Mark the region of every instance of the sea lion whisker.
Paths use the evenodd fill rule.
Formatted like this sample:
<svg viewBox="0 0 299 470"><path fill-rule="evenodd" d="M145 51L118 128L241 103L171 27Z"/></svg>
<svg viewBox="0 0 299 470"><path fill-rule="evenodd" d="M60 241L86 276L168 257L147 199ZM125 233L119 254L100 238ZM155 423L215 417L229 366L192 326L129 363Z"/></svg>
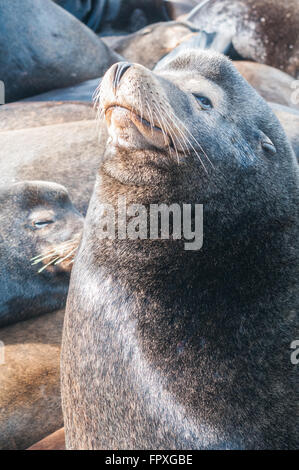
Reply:
<svg viewBox="0 0 299 470"><path fill-rule="evenodd" d="M155 101L153 101L153 105L155 108L156 113L156 117L158 121L160 127L163 134L163 136L166 144L169 139L167 139L167 133L166 133L162 122L161 121L162 117L159 109ZM170 153L170 147L168 144L169 150Z"/></svg>
<svg viewBox="0 0 299 470"><path fill-rule="evenodd" d="M140 116L142 121L143 117L143 108L140 89L138 86L139 103L139 109L141 110L141 114Z"/></svg>
<svg viewBox="0 0 299 470"><path fill-rule="evenodd" d="M164 112L166 112L166 113L172 124L173 125L174 125L181 136L183 140L184 144L189 155L190 155L190 151L187 144L188 142L190 145L190 142L187 136L179 127L176 122L178 120L182 125L182 123L178 117L169 109L169 114L167 110L168 108L166 100L164 100L165 105ZM187 138L187 143L186 141ZM172 113L172 117L171 115Z"/></svg>
<svg viewBox="0 0 299 470"><path fill-rule="evenodd" d="M177 147L175 139L175 131L169 122L168 123L167 117L164 113L165 110L163 110L163 116L164 124L166 125L167 129L166 129L170 135L171 141L175 150L177 158L178 164L179 162L179 156ZM185 156L185 153L184 154Z"/></svg>
<svg viewBox="0 0 299 470"><path fill-rule="evenodd" d="M72 238L72 239L65 242L60 243L59 246L52 250L47 252L41 253L37 255L30 259L32 265L34 265L38 264L45 259L52 257L56 255L60 252L65 251L69 248L68 247L73 245L80 237L81 236L76 236Z"/></svg>
<svg viewBox="0 0 299 470"><path fill-rule="evenodd" d="M92 96L92 100L94 103L94 105L98 104L101 93L101 87L102 83L101 81L95 90Z"/></svg>
<svg viewBox="0 0 299 470"><path fill-rule="evenodd" d="M204 155L205 156L212 167L213 168L215 168L211 161L204 150L201 145L197 140L191 133L189 130L181 120L170 110L170 113L173 114L173 117L176 118L185 129L193 140L200 148ZM188 140L188 141L190 145L197 155L206 171L207 173L207 170L200 157L198 153L194 147L191 143L189 139ZM187 136L186 137L187 139Z"/></svg>
<svg viewBox="0 0 299 470"><path fill-rule="evenodd" d="M150 116L151 132L153 137L153 133L154 123L153 114L151 108L148 104L147 102L146 105Z"/></svg>
<svg viewBox="0 0 299 470"><path fill-rule="evenodd" d="M101 107L101 99L102 87L102 83L100 83L98 87L96 89L92 97L92 99L94 103L94 107L96 107L98 108L98 112Z"/></svg>
<svg viewBox="0 0 299 470"><path fill-rule="evenodd" d="M65 260L69 258L71 255L77 251L78 247L75 247L74 249L70 251L67 255L54 263L55 265L59 265L61 263Z"/></svg>
<svg viewBox="0 0 299 470"><path fill-rule="evenodd" d="M182 124L186 129L186 130L190 136L191 137L192 137L194 141L199 147L208 161L214 170L215 168L215 167L211 161L207 154L200 143L198 141L190 132L188 128L182 122Z"/></svg>
<svg viewBox="0 0 299 470"><path fill-rule="evenodd" d="M186 134L184 134L184 138L188 141L187 142L193 150L197 156L204 169L207 174L208 172L205 165L204 164L202 159L197 151L194 147L192 143ZM178 119L181 124L181 121L173 114L173 117ZM178 130L181 132L178 127L177 124L175 124ZM190 152L189 153L190 155Z"/></svg>
<svg viewBox="0 0 299 470"><path fill-rule="evenodd" d="M39 255L36 257L29 260L34 262L30 263L33 265L38 264L45 259L46 259L52 256L54 256L59 253L55 250L55 251L50 252L45 255Z"/></svg>
<svg viewBox="0 0 299 470"><path fill-rule="evenodd" d="M49 266L54 264L56 260L59 260L60 256L58 256L58 257L53 260L52 260L44 266L38 270L38 272L39 274L44 271L48 266L49 268Z"/></svg>
<svg viewBox="0 0 299 470"><path fill-rule="evenodd" d="M181 142L180 143L182 147L184 155L186 158L185 148L189 154L190 154L184 135L175 122L171 121L171 118L168 112L167 113L167 108L162 111L167 114L166 119L166 120L172 129L174 133L174 134L176 138L176 129L180 133L183 140L183 146ZM175 139L172 139L174 144L175 146ZM167 121L167 117L169 118L170 122ZM175 129L173 128L174 125L177 128Z"/></svg>

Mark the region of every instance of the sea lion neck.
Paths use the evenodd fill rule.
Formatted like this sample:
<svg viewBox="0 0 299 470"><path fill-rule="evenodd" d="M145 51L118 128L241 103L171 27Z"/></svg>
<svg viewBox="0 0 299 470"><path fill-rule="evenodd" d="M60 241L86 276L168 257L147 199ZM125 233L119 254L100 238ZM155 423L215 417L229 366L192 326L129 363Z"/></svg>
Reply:
<svg viewBox="0 0 299 470"><path fill-rule="evenodd" d="M222 223L221 215L217 218L209 212L209 205L214 206L214 200L207 204L206 216L203 220L204 233L203 246L196 250L185 250L185 239L150 239L150 210L153 205L164 203L169 206L174 203L182 209L182 202L192 201L191 195L186 192L186 184L181 189L174 184L168 187L162 186L147 186L125 185L118 181L111 181L111 177L102 175L98 179L91 202L87 218L89 229L84 236L89 251L88 255L92 263L96 263L101 269L104 277L111 276L131 292L143 292L146 297L164 290L174 293L184 292L187 285L192 297L195 289L198 299L203 292L205 298L210 295L210 303L213 304L215 291L235 291L237 297L243 289L252 290L249 286L256 285L255 290L256 296L273 286L273 278L278 275L278 283L284 284L279 273L279 263L289 255L280 224L275 227L269 227L269 234L267 240L263 239L254 225L251 232L257 231L249 245L242 231L248 232L247 224L234 239L226 235L227 228ZM142 206L146 212L146 231L144 239L128 239L127 233L120 230L120 223L131 224L133 213L127 213L131 205ZM100 236L102 211L101 206L105 209L113 208L113 220L115 227L112 239ZM265 270L269 272L269 277L264 277ZM222 229L223 239L218 236ZM248 265L253 267L248 271ZM170 296L170 302L174 299Z"/></svg>

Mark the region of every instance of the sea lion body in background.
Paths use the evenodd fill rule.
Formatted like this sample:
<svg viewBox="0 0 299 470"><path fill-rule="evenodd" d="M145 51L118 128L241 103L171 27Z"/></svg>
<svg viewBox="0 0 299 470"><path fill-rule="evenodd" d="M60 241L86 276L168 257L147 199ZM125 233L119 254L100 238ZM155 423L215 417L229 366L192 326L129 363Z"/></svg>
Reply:
<svg viewBox="0 0 299 470"><path fill-rule="evenodd" d="M93 94L98 85L101 80L101 77L94 79L85 81L71 87L60 88L44 93L39 94L22 100L22 102L34 102L39 101L50 102L73 101L91 103L93 99Z"/></svg>
<svg viewBox="0 0 299 470"><path fill-rule="evenodd" d="M120 32L133 32L152 22L165 20L169 19L166 6L164 0L98 0L91 2L88 0L80 0L74 3L73 0L54 0L59 4L96 32L103 34L111 31Z"/></svg>
<svg viewBox="0 0 299 470"><path fill-rule="evenodd" d="M199 5L197 0L166 0L166 6L168 13L169 17L173 20L179 20L192 11L192 9Z"/></svg>
<svg viewBox="0 0 299 470"><path fill-rule="evenodd" d="M61 428L43 439L40 441L31 446L27 450L33 451L40 450L65 450L65 439L64 428Z"/></svg>
<svg viewBox="0 0 299 470"><path fill-rule="evenodd" d="M162 22L149 25L133 34L122 36L113 36L103 37L103 40L110 48L130 62L138 63L152 69L160 59L170 52L191 35L199 31L197 28L193 27L191 23L172 21L170 22Z"/></svg>
<svg viewBox="0 0 299 470"><path fill-rule="evenodd" d="M5 83L5 99L7 103L54 89L68 86L103 75L110 65L120 60L120 57L111 50L88 28L81 23L74 17L50 0L15 0L11 2L0 0L0 41L1 45L0 68L0 79ZM72 60L73 56L80 60ZM17 20L22 17L22 21Z"/></svg>
<svg viewBox="0 0 299 470"><path fill-rule="evenodd" d="M273 67L255 62L234 60L233 63L242 76L253 86L266 101L276 102L285 106L293 107L298 110L299 106L295 99L296 93L294 86L295 82L293 77ZM180 55L185 50L197 48L198 49L213 50L229 56L231 48L230 41L226 36L221 36L214 33L207 33L202 31L198 33L195 32L182 38L181 42L170 52L159 59L156 66L159 67L169 61Z"/></svg>
<svg viewBox="0 0 299 470"><path fill-rule="evenodd" d="M113 66L102 80L100 98L111 139L101 165L85 223L82 242L74 264L65 317L62 352L62 397L67 449L284 449L297 447L295 366L290 361L290 343L295 339L298 307L297 273L298 259L298 165L286 135L266 102L253 90L224 56L203 51L189 50L153 73L139 65L122 64ZM134 203L139 214L144 208L148 217L149 204L193 204L203 204L203 247L196 251L184 250L184 240L170 235L170 239L150 239L135 220L135 238L117 237L104 238L103 233L109 225L107 204L120 217L119 196L125 197L127 207ZM123 221L128 225L135 214L131 212Z"/></svg>
<svg viewBox="0 0 299 470"><path fill-rule="evenodd" d="M25 181L0 188L0 196L0 298L0 327L59 309L64 306L68 289L70 269L67 264L61 264L44 269L40 274L37 266L31 264L31 259L37 255L54 251L57 255L57 260L62 258L58 255L60 247L73 238L81 235L83 219L70 200L66 189L59 184L37 181Z"/></svg>
<svg viewBox="0 0 299 470"><path fill-rule="evenodd" d="M270 105L273 110L281 123L292 146L299 163L299 112L294 109L283 106L276 103L270 103Z"/></svg>
<svg viewBox="0 0 299 470"><path fill-rule="evenodd" d="M0 110L1 121L0 180L2 185L33 178L48 181L54 181L66 187L75 206L81 213L85 214L94 183L96 170L104 152L107 136L104 127L100 140L97 133L94 113L91 106L79 103L55 103L21 103L2 106Z"/></svg>
<svg viewBox="0 0 299 470"><path fill-rule="evenodd" d="M93 107L90 103L77 102L65 102L25 103L13 103L6 105L0 107L0 132L7 131L13 131L31 128L62 124L71 122L84 121L94 121L95 117L95 113ZM96 87L96 81L93 86Z"/></svg>
<svg viewBox="0 0 299 470"><path fill-rule="evenodd" d="M293 98L294 92L292 85L294 81L293 77L281 71L269 66L252 62L244 61L233 61L234 65L241 74L259 93L266 101L273 102L299 110L299 101L297 104Z"/></svg>
<svg viewBox="0 0 299 470"><path fill-rule="evenodd" d="M25 449L56 430L63 425L60 394L60 372L59 368L60 356L60 350L64 311L60 311L46 314L39 318L32 319L0 329L0 339L4 344L4 364L0 364L0 449L13 450Z"/></svg>
<svg viewBox="0 0 299 470"><path fill-rule="evenodd" d="M297 0L286 0L282 2L274 0L211 0L200 2L198 6L185 18L197 27L209 33L217 32L221 35L231 34L232 44L236 52L243 58L272 66L285 72L295 77L299 77L299 39L298 35L299 23L299 5Z"/></svg>

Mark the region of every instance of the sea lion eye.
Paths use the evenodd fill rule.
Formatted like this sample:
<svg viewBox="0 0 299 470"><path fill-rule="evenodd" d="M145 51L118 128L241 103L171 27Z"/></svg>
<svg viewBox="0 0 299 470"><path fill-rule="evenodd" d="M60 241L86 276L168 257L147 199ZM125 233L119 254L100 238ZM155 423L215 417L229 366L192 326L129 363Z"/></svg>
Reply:
<svg viewBox="0 0 299 470"><path fill-rule="evenodd" d="M38 229L43 228L55 222L52 220L46 220L44 221L37 221L33 223L34 227Z"/></svg>
<svg viewBox="0 0 299 470"><path fill-rule="evenodd" d="M213 107L212 103L210 99L204 96L194 94L194 96L196 99L196 100L200 102L201 106L205 109L209 109L213 108Z"/></svg>
<svg viewBox="0 0 299 470"><path fill-rule="evenodd" d="M264 150L268 153L272 155L275 155L277 152L276 148L273 142L272 141L265 133L261 131L259 132L261 145Z"/></svg>

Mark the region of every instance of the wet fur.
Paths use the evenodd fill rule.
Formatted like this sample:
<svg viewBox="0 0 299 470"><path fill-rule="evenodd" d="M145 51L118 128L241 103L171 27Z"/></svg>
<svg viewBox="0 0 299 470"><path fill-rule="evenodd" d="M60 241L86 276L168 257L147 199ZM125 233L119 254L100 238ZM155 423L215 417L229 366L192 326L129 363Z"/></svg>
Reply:
<svg viewBox="0 0 299 470"><path fill-rule="evenodd" d="M6 186L0 190L0 261L0 327L59 309L64 307L69 283L70 269L62 265L46 269L39 275L37 266L33 265L30 260L38 253L57 247L81 232L83 220L72 204L64 187L53 183L35 181L31 182L27 181ZM40 230L35 228L31 215L40 210L50 210L54 223Z"/></svg>
<svg viewBox="0 0 299 470"><path fill-rule="evenodd" d="M5 364L0 365L0 449L12 450L25 449L56 430L63 425L60 394L60 374L59 365L61 340L64 310L47 314L40 318L36 318L0 329L0 339L5 345Z"/></svg>
<svg viewBox="0 0 299 470"><path fill-rule="evenodd" d="M230 62L222 56L202 52L188 51L154 74L139 68L127 72L123 79L127 97L137 89L139 79L155 92L166 96L176 116L188 126L214 163L206 172L194 152L182 157L179 165L173 153L171 159L165 150L107 151L106 159L100 168L87 216L82 242L73 269L64 326L62 360L62 393L67 449L285 449L298 447L296 423L295 366L290 363L290 343L295 339L298 304L297 282L298 254L298 168L293 151L278 121L268 106L241 77ZM102 240L98 238L99 204L105 202L116 205L118 194L125 194L128 203L204 203L204 247L198 252L184 252L182 241L120 240ZM206 81L219 87L225 95L212 114L196 112L195 101L183 88L188 85L189 73L198 74L198 84ZM267 136L278 150L276 154L269 153L260 145ZM130 185L123 182L127 175L131 175ZM139 174L144 183L136 183Z"/></svg>

